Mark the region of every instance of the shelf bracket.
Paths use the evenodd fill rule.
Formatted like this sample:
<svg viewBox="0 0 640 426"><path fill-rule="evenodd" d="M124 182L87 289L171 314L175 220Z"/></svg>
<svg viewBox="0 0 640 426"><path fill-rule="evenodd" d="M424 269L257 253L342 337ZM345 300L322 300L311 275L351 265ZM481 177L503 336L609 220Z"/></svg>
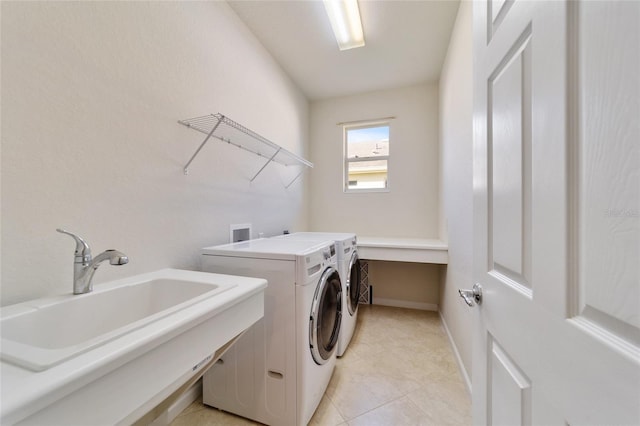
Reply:
<svg viewBox="0 0 640 426"><path fill-rule="evenodd" d="M290 183L285 186L286 190L287 189L304 173L304 168L289 182Z"/></svg>
<svg viewBox="0 0 640 426"><path fill-rule="evenodd" d="M183 168L184 175L188 175L190 166L203 148L212 137L262 158L265 162L249 181L253 182L271 162L278 163L284 166L304 166L302 171L285 186L289 188L304 172L304 167L313 167L313 163L295 154L263 137L220 113L178 120L178 123L203 134L206 136ZM288 181L282 181L283 184Z"/></svg>
<svg viewBox="0 0 640 426"><path fill-rule="evenodd" d="M185 175L188 175L188 169L191 163L211 137L218 127L224 118L224 116L220 116L222 117L218 119L218 121L212 129L207 135L201 144L190 159L185 166L183 170Z"/></svg>
<svg viewBox="0 0 640 426"><path fill-rule="evenodd" d="M251 179L250 182L253 182L258 175L262 172L269 163L271 163L280 151L282 148L283 147L279 147L276 151L260 169Z"/></svg>

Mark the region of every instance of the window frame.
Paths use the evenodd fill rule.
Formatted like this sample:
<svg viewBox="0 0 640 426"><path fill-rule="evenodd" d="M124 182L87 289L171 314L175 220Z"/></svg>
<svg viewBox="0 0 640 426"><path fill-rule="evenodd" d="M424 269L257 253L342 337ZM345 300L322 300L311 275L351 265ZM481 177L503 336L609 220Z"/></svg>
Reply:
<svg viewBox="0 0 640 426"><path fill-rule="evenodd" d="M342 125L343 129L343 180L342 184L344 193L381 193L390 192L390 147L392 128L390 119L361 121L355 123ZM383 156L363 157L348 159L348 143L347 136L349 130L365 129L375 127L382 127L387 126L389 130L389 154ZM385 159L387 163L386 172L386 188L349 188L349 164L353 163L369 161L381 161Z"/></svg>

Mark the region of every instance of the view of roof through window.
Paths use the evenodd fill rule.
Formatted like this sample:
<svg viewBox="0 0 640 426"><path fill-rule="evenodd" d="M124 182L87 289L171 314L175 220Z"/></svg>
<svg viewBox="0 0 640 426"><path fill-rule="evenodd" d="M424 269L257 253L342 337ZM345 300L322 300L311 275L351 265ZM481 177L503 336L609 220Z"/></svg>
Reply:
<svg viewBox="0 0 640 426"><path fill-rule="evenodd" d="M361 158L366 157L389 156L389 125L371 127L347 129L347 146L348 158Z"/></svg>
<svg viewBox="0 0 640 426"><path fill-rule="evenodd" d="M345 188L349 190L360 190L383 189L388 188L387 172L389 152L389 124L377 125L373 125L345 128L347 182Z"/></svg>

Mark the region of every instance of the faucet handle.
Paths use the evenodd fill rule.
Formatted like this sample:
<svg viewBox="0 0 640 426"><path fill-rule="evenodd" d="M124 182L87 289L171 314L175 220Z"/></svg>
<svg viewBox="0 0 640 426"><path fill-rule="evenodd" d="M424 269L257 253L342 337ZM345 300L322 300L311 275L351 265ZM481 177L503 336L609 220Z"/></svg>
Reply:
<svg viewBox="0 0 640 426"><path fill-rule="evenodd" d="M63 229L57 228L56 230L57 232L71 236L75 240L76 244L75 255L77 257L81 257L83 258L91 256L91 250L88 244L79 236L71 232L67 231Z"/></svg>

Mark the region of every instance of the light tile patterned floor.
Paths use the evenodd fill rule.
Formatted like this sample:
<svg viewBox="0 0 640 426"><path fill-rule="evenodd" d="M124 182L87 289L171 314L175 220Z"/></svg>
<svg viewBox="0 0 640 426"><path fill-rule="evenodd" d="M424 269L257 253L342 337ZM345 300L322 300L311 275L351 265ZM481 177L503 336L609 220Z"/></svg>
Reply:
<svg viewBox="0 0 640 426"><path fill-rule="evenodd" d="M339 359L329 386L309 425L330 426L346 425L350 426L465 425L471 424L470 408L470 398L461 378L453 353L437 313L431 312L371 305L360 305L357 328L346 354ZM172 426L253 425L257 423L205 406L197 400L174 420Z"/></svg>

